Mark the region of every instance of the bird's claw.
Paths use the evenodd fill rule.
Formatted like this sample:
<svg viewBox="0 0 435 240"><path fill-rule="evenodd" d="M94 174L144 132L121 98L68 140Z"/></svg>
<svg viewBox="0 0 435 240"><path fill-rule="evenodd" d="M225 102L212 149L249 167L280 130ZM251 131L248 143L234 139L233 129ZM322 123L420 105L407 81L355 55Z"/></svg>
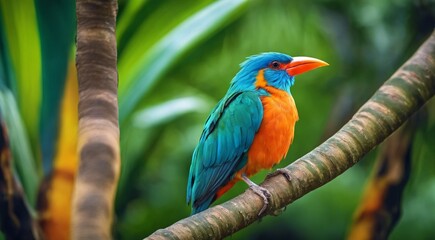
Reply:
<svg viewBox="0 0 435 240"><path fill-rule="evenodd" d="M291 174L290 170L289 170L286 168L280 168L275 171L267 175L266 179L269 179L270 178L278 175L281 174L290 182L292 182Z"/></svg>
<svg viewBox="0 0 435 240"><path fill-rule="evenodd" d="M269 201L271 197L271 196L270 192L266 189L262 187L255 185L251 185L249 188L255 193L263 199L263 206L260 211L259 210L258 216L261 216L265 211L268 207L269 205Z"/></svg>

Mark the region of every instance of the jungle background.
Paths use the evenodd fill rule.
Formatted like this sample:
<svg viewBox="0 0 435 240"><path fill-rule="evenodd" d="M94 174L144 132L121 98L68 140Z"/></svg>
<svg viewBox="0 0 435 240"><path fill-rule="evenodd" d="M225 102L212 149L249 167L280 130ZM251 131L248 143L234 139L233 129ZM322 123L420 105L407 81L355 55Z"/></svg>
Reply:
<svg viewBox="0 0 435 240"><path fill-rule="evenodd" d="M299 76L291 90L299 111L300 119L296 126L295 139L287 156L278 167L285 166L308 152L339 129L374 92L418 47L433 30L435 5L433 1L375 0L347 2L339 0L299 1L271 0L235 1L119 0L117 29L122 170L116 200L116 216L114 224L114 238L119 239L139 239L188 216L191 208L185 204L187 179L191 156L209 112L226 91L241 62L249 55L276 50L294 56L312 56L328 62L330 66ZM1 115L9 134L15 174L22 185L29 205L41 219L56 219L68 216L68 195L61 192L73 188L71 178L62 179L61 172L74 176L76 163L76 94L74 63L75 1L22 0L14 1L0 0L0 103ZM339 239L345 238L379 150L374 149L358 164L328 184L293 203L279 216L265 218L230 237L230 239ZM435 235L435 161L435 103L433 99L427 104L425 117L421 120L412 144L412 170L403 198L401 219L391 234L390 239L428 239ZM243 192L247 187L242 182L216 202L221 203ZM264 171L251 179L259 184L268 172ZM51 220L45 220L44 227L49 228Z"/></svg>

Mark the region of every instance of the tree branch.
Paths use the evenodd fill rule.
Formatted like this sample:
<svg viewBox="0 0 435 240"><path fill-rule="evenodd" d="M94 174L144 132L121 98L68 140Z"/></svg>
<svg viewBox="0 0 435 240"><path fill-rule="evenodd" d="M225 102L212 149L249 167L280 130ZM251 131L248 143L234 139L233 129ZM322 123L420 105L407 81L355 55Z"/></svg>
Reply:
<svg viewBox="0 0 435 240"><path fill-rule="evenodd" d="M384 141L373 169L372 175L366 186L360 205L354 214L354 219L348 235L347 239L357 240L372 239L387 239L391 231L400 219L402 204L402 198L403 192L411 172L411 151L415 132L419 121L417 116L422 114L423 108Z"/></svg>
<svg viewBox="0 0 435 240"><path fill-rule="evenodd" d="M348 123L333 136L316 148L290 165L286 167L292 179L291 184L281 175L272 177L263 182L262 186L269 190L271 194L271 203L267 213L271 213L282 208L311 191L327 183L355 164L367 153L403 124L406 120L432 97L435 93L435 31L431 36L407 62L388 80L380 88L359 110ZM255 194L249 190L239 196L229 201L200 213L179 221L171 226L161 229L151 235L146 239L221 239L245 227L259 219L257 215L263 205L263 201Z"/></svg>
<svg viewBox="0 0 435 240"><path fill-rule="evenodd" d="M117 87L118 83L117 74L117 55L115 29L117 9L117 0L77 0L76 4L77 18L77 51L76 60L79 88L79 116L78 149L80 158L73 200L72 225L72 239L111 239L111 230L114 196L119 175L120 165Z"/></svg>

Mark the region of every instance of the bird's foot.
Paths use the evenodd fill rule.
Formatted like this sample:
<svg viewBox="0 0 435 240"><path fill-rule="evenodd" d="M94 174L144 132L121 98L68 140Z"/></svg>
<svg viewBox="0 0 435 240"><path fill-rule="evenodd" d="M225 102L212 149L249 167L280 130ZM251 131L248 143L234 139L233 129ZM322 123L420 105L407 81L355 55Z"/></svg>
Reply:
<svg viewBox="0 0 435 240"><path fill-rule="evenodd" d="M291 171L286 168L280 168L275 171L267 175L266 179L268 179L272 177L276 176L280 174L284 176L290 183L292 182Z"/></svg>
<svg viewBox="0 0 435 240"><path fill-rule="evenodd" d="M266 189L257 185L251 185L249 188L255 193L263 199L263 206L260 211L259 210L258 216L261 216L265 211L268 208L269 204L269 200L271 196L270 192Z"/></svg>
<svg viewBox="0 0 435 240"><path fill-rule="evenodd" d="M258 214L258 216L261 216L265 211L268 208L271 196L270 192L266 189L260 186L259 186L253 182L247 177L246 176L242 176L242 179L248 184L250 189L260 197L263 199L263 206L260 210Z"/></svg>

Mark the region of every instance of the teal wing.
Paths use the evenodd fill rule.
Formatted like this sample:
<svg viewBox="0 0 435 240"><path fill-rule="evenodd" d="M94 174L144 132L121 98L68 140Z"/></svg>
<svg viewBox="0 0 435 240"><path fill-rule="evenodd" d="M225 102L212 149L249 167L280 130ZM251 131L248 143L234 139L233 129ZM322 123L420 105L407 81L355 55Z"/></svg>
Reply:
<svg viewBox="0 0 435 240"><path fill-rule="evenodd" d="M253 91L247 92L239 92L231 94L220 101L208 118L198 144L193 154L191 163L187 189L187 202L192 204L192 214L205 210L216 199L216 192L233 178L236 172L246 165L247 157L247 153L253 141L256 132L257 132L263 117L263 107L260 98L260 93Z"/></svg>

